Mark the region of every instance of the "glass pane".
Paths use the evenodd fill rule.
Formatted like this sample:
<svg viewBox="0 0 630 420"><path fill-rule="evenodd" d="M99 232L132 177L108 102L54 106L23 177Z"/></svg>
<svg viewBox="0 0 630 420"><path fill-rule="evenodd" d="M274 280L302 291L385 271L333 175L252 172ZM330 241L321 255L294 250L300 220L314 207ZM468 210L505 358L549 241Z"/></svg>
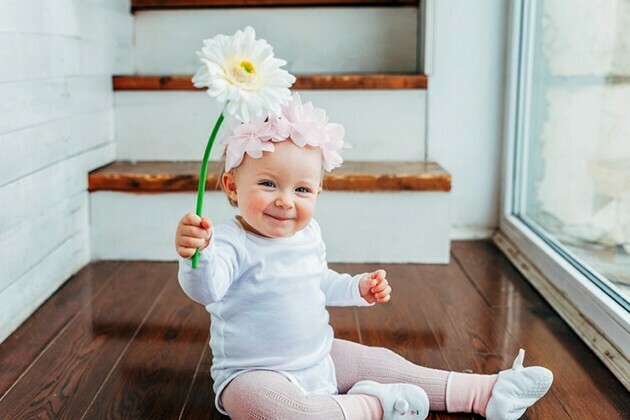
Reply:
<svg viewBox="0 0 630 420"><path fill-rule="evenodd" d="M534 12L534 24L530 30L528 59L523 59L525 73L530 75L529 84L525 89L530 94L524 110L525 118L522 159L520 217L552 238L566 252L566 256L590 275L600 287L627 307L630 296L630 0L538 0Z"/></svg>

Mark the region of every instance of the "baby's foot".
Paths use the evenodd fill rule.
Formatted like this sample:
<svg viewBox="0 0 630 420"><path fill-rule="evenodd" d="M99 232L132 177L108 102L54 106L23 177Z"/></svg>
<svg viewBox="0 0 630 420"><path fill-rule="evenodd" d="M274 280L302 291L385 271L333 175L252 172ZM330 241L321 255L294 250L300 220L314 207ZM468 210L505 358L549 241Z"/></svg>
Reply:
<svg viewBox="0 0 630 420"><path fill-rule="evenodd" d="M357 382L346 394L362 394L376 396L380 401L383 408L384 415L383 420L403 419L412 412L414 416L424 420L428 415L429 409L429 401L427 395L423 389L415 385L402 383L396 384L382 384L368 380Z"/></svg>
<svg viewBox="0 0 630 420"><path fill-rule="evenodd" d="M486 408L486 418L490 420L514 420L520 418L524 412L547 392L551 385L553 380L553 376L552 372L545 368L538 366L523 368L524 350L520 349L519 353L515 360L511 369L502 371L498 374L498 378L493 388L491 397Z"/></svg>

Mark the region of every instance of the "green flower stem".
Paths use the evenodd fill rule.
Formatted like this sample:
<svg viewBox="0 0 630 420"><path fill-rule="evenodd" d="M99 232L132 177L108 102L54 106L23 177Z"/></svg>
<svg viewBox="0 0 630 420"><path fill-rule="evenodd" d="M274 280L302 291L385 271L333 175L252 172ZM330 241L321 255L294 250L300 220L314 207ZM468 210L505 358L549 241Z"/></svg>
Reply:
<svg viewBox="0 0 630 420"><path fill-rule="evenodd" d="M196 213L200 218L202 216L203 201L207 176L207 167L210 154L215 138L224 119L223 113L222 111L216 122L208 142L203 159L199 178ZM199 249L196 249L194 256L192 258L192 268L198 268Z"/></svg>

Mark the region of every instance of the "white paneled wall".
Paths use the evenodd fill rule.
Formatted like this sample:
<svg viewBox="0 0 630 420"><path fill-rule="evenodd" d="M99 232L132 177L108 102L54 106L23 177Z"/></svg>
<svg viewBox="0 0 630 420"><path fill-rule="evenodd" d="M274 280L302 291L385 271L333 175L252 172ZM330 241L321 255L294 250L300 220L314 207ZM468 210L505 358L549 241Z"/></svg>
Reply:
<svg viewBox="0 0 630 420"><path fill-rule="evenodd" d="M115 160L112 74L129 73L133 68L131 51L132 23L129 0L8 0L0 3L0 308L0 343L66 280L90 261L90 253L87 172Z"/></svg>

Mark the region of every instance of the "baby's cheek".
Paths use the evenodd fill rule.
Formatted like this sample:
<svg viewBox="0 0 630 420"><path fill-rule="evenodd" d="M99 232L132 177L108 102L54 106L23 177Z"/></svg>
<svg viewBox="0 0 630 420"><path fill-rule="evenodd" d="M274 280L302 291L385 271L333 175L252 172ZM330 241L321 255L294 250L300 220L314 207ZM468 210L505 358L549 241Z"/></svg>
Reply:
<svg viewBox="0 0 630 420"><path fill-rule="evenodd" d="M314 211L314 205L311 203L307 203L306 205L302 205L298 210L299 211L300 227L305 227L309 223L312 218Z"/></svg>
<svg viewBox="0 0 630 420"><path fill-rule="evenodd" d="M257 195L255 198L254 205L257 209L261 211L263 210L270 204L268 198L263 195Z"/></svg>
<svg viewBox="0 0 630 420"><path fill-rule="evenodd" d="M266 207L267 203L264 197L258 194L253 194L250 198L247 205L248 209L248 213L253 214L262 213Z"/></svg>

